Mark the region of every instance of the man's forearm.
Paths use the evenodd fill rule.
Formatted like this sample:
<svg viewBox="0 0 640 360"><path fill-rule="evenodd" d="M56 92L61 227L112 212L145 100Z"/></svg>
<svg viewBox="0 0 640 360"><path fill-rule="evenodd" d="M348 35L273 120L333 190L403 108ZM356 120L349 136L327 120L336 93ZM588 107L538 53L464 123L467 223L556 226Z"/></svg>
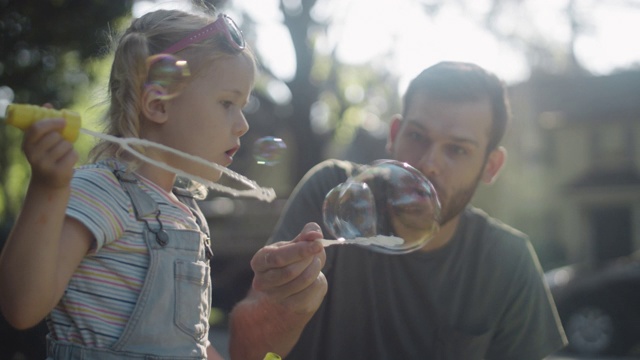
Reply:
<svg viewBox="0 0 640 360"><path fill-rule="evenodd" d="M269 351L284 357L288 354L296 343L305 326L313 314L298 314L276 304L270 304L250 296L235 306L230 316L230 351L231 359L254 360L262 360Z"/></svg>

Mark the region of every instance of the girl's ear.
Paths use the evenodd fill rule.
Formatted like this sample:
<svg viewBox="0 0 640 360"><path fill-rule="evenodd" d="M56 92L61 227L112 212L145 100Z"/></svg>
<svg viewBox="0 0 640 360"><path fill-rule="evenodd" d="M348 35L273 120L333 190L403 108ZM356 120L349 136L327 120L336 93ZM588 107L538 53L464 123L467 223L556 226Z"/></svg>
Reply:
<svg viewBox="0 0 640 360"><path fill-rule="evenodd" d="M165 102L163 99L166 94L166 90L161 86L154 84L146 85L142 95L141 110L142 115L147 119L155 123L161 124L166 122L168 119L168 115Z"/></svg>

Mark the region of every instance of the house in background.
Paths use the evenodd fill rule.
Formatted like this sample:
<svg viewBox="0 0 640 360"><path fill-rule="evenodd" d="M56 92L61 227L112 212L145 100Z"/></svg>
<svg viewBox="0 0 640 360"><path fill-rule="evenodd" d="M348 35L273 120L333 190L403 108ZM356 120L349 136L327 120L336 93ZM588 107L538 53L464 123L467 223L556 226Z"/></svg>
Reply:
<svg viewBox="0 0 640 360"><path fill-rule="evenodd" d="M541 75L532 76L530 81L510 87L513 121L504 142L508 150L507 164L497 182L490 186L482 186L474 200L475 204L497 217L529 234L543 264L549 266L572 262L598 262L640 250L640 71L631 71L605 76L573 77Z"/></svg>

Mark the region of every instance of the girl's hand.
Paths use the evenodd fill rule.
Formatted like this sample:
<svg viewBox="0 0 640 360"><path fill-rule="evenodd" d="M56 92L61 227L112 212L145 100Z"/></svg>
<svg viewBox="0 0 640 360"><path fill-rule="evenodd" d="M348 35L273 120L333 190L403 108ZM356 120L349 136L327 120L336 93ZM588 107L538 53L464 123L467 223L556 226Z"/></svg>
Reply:
<svg viewBox="0 0 640 360"><path fill-rule="evenodd" d="M25 133L22 148L31 166L32 171L31 184L53 188L60 188L68 186L72 177L75 163L78 161L79 157L72 144L64 139L59 132L65 127L65 119L47 119L34 123Z"/></svg>

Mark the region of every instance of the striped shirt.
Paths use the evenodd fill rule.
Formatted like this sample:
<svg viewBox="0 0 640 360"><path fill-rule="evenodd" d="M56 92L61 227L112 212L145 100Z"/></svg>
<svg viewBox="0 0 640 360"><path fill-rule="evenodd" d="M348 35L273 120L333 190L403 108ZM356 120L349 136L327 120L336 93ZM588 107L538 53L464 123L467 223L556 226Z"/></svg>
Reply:
<svg viewBox="0 0 640 360"><path fill-rule="evenodd" d="M53 339L99 348L111 346L120 336L133 310L144 281L149 261L149 253L142 235L145 226L144 222L137 221L131 201L112 171L116 169L125 170L125 164L113 160L104 160L95 164L83 166L76 170L71 185L72 190L66 215L78 220L92 232L94 239L92 250L86 255L73 275L61 300L47 319ZM168 193L150 181L138 175L140 185L158 204L161 214L159 218L164 228L199 230L195 218L187 206L181 203L172 193ZM149 215L149 224L156 225L155 215Z"/></svg>

